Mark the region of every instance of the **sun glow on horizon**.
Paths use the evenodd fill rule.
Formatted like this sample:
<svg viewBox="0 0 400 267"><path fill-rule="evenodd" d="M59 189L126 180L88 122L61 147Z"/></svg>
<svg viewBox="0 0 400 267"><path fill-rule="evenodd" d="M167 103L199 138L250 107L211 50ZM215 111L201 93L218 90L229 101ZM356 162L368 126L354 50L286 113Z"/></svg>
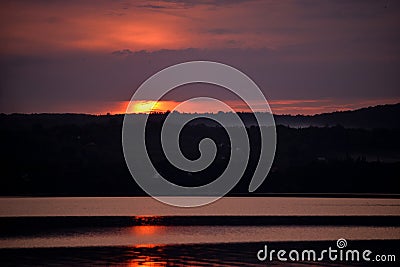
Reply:
<svg viewBox="0 0 400 267"><path fill-rule="evenodd" d="M127 114L128 113L149 113L157 110L160 109L161 104L157 101L137 101L139 102L135 102L128 106Z"/></svg>
<svg viewBox="0 0 400 267"><path fill-rule="evenodd" d="M183 106L176 107L183 102L179 101L169 100L162 100L158 101L150 100L137 100L139 101L132 102L126 101L119 103L112 113L115 114L148 114L156 112L160 112L162 113L170 111L177 111L181 113L209 113L228 112L231 110L225 109L221 109L212 102L206 101L197 101L189 103ZM237 112L244 111L249 111L240 105L240 103L232 102L227 101L230 106Z"/></svg>
<svg viewBox="0 0 400 267"><path fill-rule="evenodd" d="M354 110L371 106L387 104L395 104L400 103L400 98L393 98L391 99L365 100L362 99L357 101L352 100L322 99L308 99L297 100L291 99L287 100L270 100L269 104L272 112L277 115L312 115L339 111ZM229 110L221 110L211 102L204 101L192 102L184 106L176 107L183 102L179 101L165 100L158 101L150 100L141 100L131 103L128 101L122 101L114 103L112 108L110 114L148 114L156 112L162 112L160 113L177 111L181 113L208 113L229 112ZM240 102L236 101L225 101L236 112L250 112L250 110ZM255 112L265 112L265 107L263 110L263 104L256 101L252 103L256 108ZM103 111L101 112L97 112L97 114L104 114L108 111Z"/></svg>
<svg viewBox="0 0 400 267"><path fill-rule="evenodd" d="M175 108L174 107L179 103L175 101L164 101L144 100L140 100L138 101L130 102L128 101L123 103L123 105L119 108L123 110L118 112L120 113L132 114L130 113L138 114L149 114L155 112L162 112L171 111Z"/></svg>

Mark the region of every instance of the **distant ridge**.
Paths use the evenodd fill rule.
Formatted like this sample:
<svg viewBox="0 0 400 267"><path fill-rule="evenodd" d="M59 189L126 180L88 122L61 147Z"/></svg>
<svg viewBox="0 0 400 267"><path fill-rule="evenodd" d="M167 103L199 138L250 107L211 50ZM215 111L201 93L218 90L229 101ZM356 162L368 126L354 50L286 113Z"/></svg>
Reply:
<svg viewBox="0 0 400 267"><path fill-rule="evenodd" d="M305 127L312 126L319 127L340 125L346 128L400 128L400 103L395 104L379 105L378 106L368 107L350 111L338 111L330 113L325 113L314 115L275 115L276 124L287 125L291 127Z"/></svg>
<svg viewBox="0 0 400 267"><path fill-rule="evenodd" d="M400 129L399 122L400 104L366 108L354 111L338 112L309 116L275 116L277 124L276 131L278 141L273 165L265 182L257 190L258 195L273 193L280 194L331 194L338 196L358 194L370 195L383 194L398 195L400 191L398 184L400 169ZM47 114L0 114L0 130L2 154L2 168L0 172L0 196L142 196L146 193L133 181L126 164L122 147L122 129L123 115ZM199 172L191 173L179 169L170 163L165 155L161 140L162 122L168 115L163 113L150 115L146 131L146 151L157 170L172 183L190 187L205 185L223 174L230 161L232 148L230 137L224 129L211 120L202 119L196 120L183 128L179 135L179 147L187 159L195 159L200 156L199 143L205 138L211 138L217 146L217 152L214 160L206 169ZM261 139L257 127L248 127L247 131L250 148L248 164L242 178L230 193L248 197L249 184L258 163ZM254 124L254 113L239 113L247 126ZM221 112L214 116L225 116L227 120L234 114ZM272 115L259 113L266 118ZM178 114L183 118L189 114Z"/></svg>
<svg viewBox="0 0 400 267"><path fill-rule="evenodd" d="M281 125L298 128L301 127L328 127L340 125L346 128L363 128L367 129L378 128L384 128L389 129L400 128L400 103L392 104L373 106L350 111L338 111L330 113L325 113L313 115L274 115L276 125ZM36 125L43 127L51 127L59 125L82 125L96 123L94 124L122 123L123 114L111 115L96 115L67 113L63 114L55 113L40 113L38 114L0 114L0 126L13 127L30 127ZM246 126L253 126L257 125L254 116L250 113L239 113L240 117L244 120ZM151 114L154 122L165 117L165 114ZM200 119L192 124L203 124L211 126L210 121ZM219 113L214 116L231 116L231 113ZM139 114L135 114L132 116L144 116ZM183 113L181 116L188 115ZM261 126L268 126L264 125L261 122Z"/></svg>

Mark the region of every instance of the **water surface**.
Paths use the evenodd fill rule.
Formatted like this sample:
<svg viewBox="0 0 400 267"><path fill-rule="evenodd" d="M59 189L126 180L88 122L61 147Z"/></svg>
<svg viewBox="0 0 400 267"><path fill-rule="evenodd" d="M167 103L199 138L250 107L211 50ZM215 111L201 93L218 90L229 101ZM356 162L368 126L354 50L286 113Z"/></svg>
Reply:
<svg viewBox="0 0 400 267"><path fill-rule="evenodd" d="M28 198L7 198L0 198L0 217L9 216L152 216L209 215L251 216L286 215L298 215L302 216L317 215L336 215L340 216L353 215L400 215L400 199L396 198L329 198L297 197L226 197L205 206L194 208L185 208L173 207L159 202L150 197L86 197Z"/></svg>
<svg viewBox="0 0 400 267"><path fill-rule="evenodd" d="M0 253L2 266L11 265L42 266L91 266L98 265L129 266L267 266L256 259L256 253L265 243L274 244L289 248L307 246L320 247L327 244L334 245L337 239L344 238L351 244L361 246L390 249L399 245L400 235L399 217L400 211L400 200L387 198L341 198L245 197L229 197L199 208L179 208L168 206L148 197L116 198L74 198L0 198ZM317 266L313 263L292 263L272 262L278 266ZM349 263L323 262L324 266L354 266ZM385 266L396 266L396 264L385 264Z"/></svg>

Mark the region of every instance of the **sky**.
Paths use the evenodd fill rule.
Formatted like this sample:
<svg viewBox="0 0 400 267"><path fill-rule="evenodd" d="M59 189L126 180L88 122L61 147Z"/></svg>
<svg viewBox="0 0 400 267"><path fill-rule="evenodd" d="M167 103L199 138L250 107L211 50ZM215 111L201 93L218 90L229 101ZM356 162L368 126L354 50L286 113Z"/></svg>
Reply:
<svg viewBox="0 0 400 267"><path fill-rule="evenodd" d="M206 60L219 62L233 66L246 74L259 86L275 114L313 114L400 102L400 2L387 0L288 1L240 0L236 1L218 0L104 1L61 0L11 1L0 1L0 113L61 113L65 112L98 114L113 113L124 113L128 102L141 83L163 68L179 63L195 60ZM198 96L216 97L229 103L239 110L241 106L237 99L222 88L205 84L197 84L184 86L165 96L157 106L157 110L171 109L182 101ZM196 103L182 112L217 112L207 103ZM154 106L151 99L143 99L134 112L144 111L149 106Z"/></svg>

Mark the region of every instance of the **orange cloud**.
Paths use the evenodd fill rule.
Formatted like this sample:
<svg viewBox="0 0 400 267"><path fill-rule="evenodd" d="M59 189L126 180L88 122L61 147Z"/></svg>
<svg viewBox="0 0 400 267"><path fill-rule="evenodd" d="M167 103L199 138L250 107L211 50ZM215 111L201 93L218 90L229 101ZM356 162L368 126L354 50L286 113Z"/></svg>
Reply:
<svg viewBox="0 0 400 267"><path fill-rule="evenodd" d="M109 11L114 9L112 5L99 2L95 5L86 5L78 3L72 4L46 4L34 2L22 3L16 1L2 4L0 13L2 25L0 34L3 40L1 47L2 53L20 53L70 51L78 50L91 51L111 51L123 48L129 48L133 50L152 50L166 48L177 48L186 47L181 28L182 22L178 17L164 15L157 15L143 9L139 10L135 8L124 10L120 16Z"/></svg>
<svg viewBox="0 0 400 267"><path fill-rule="evenodd" d="M27 54L48 52L71 51L112 51L124 49L129 49L133 51L146 50L195 48L224 48L229 47L252 48L275 48L283 44L287 45L300 42L300 38L295 34L288 35L284 32L268 31L262 29L268 20L273 21L277 17L271 13L266 19L263 9L262 3L252 2L210 7L208 4L184 5L177 3L161 3L157 9L152 5L139 4L123 5L117 2L97 1L95 5L82 1L76 1L61 3L5 1L0 4L1 27L0 32L2 40L0 44L1 53ZM269 10L276 10L280 5L272 5Z"/></svg>

